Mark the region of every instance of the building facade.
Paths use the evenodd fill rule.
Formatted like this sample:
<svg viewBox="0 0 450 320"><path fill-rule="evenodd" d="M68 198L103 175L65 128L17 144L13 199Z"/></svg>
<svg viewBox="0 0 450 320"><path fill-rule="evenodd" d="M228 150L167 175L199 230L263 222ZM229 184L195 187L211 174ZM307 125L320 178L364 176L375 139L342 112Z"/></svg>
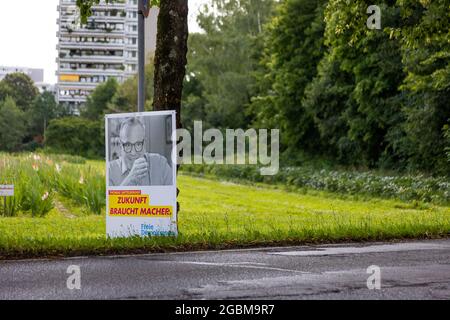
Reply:
<svg viewBox="0 0 450 320"><path fill-rule="evenodd" d="M57 62L58 66L57 73L58 78L57 87L57 100L64 105L75 114L79 113L80 108L86 101L89 94L100 84L112 77L117 79L119 83L136 74L138 61L138 25L137 0L122 0L107 4L103 1L91 9L93 13L86 25L79 25L79 11L76 5L76 0L60 0L58 8L59 14L58 25L59 25L57 50L58 54ZM154 12L146 22L146 39L156 39L156 25L157 13ZM146 47L147 55L154 53L155 42L146 40Z"/></svg>
<svg viewBox="0 0 450 320"><path fill-rule="evenodd" d="M13 73L23 73L27 75L36 83L43 83L44 81L44 71L43 69L39 69L23 67L12 67L0 66L0 81L4 79L6 75Z"/></svg>

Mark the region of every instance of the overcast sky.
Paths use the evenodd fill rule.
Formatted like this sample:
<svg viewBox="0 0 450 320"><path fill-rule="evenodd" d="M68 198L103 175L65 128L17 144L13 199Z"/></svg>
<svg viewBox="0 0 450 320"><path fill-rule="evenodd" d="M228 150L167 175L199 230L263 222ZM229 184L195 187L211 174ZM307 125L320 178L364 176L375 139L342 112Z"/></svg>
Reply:
<svg viewBox="0 0 450 320"><path fill-rule="evenodd" d="M57 54L56 49L57 41L56 32L58 31L56 21L58 17L57 6L60 0L23 0L19 1L15 0L2 0L0 3L0 65L5 66L15 66L37 68L42 68L45 72L45 76L44 81L48 83L56 83L56 78L55 73L57 66L55 61ZM199 5L210 2L207 0L189 0L190 12L190 31L194 32L199 30L195 20Z"/></svg>

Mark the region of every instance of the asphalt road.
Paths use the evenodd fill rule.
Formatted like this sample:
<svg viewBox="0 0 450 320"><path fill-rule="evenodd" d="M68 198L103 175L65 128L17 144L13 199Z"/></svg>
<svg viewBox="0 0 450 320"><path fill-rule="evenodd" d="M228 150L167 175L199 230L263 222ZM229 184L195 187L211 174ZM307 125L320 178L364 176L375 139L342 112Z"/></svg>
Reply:
<svg viewBox="0 0 450 320"><path fill-rule="evenodd" d="M388 244L383 243L311 246L246 250L168 254L156 254L133 256L91 257L57 260L0 261L0 299L196 299L425 299L450 299L450 239L431 241L419 241ZM67 273L69 266L79 266L81 290L69 290L66 281L72 274ZM368 266L379 266L381 289L368 290L367 281L372 274L367 273ZM72 276L70 283L76 284Z"/></svg>

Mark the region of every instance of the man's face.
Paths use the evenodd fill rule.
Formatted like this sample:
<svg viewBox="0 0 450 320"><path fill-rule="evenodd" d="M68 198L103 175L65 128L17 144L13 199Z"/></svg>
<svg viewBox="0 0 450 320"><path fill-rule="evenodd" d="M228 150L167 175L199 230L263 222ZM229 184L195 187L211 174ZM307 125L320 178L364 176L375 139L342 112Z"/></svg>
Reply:
<svg viewBox="0 0 450 320"><path fill-rule="evenodd" d="M145 152L144 146L145 142L145 134L144 130L142 126L138 124L133 124L124 127L120 133L120 137L122 145L121 152L123 159L125 160L128 167L131 168L135 161L140 158L144 156Z"/></svg>

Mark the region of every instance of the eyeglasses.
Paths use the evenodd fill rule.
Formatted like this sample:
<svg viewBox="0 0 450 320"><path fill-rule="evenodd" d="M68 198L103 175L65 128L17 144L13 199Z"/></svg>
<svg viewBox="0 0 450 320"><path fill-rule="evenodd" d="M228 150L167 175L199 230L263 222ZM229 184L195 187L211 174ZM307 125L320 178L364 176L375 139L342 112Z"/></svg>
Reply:
<svg viewBox="0 0 450 320"><path fill-rule="evenodd" d="M123 148L126 153L131 153L134 146L134 150L137 152L141 152L143 149L144 145L144 141L140 142L137 142L133 144L131 143L122 143Z"/></svg>

